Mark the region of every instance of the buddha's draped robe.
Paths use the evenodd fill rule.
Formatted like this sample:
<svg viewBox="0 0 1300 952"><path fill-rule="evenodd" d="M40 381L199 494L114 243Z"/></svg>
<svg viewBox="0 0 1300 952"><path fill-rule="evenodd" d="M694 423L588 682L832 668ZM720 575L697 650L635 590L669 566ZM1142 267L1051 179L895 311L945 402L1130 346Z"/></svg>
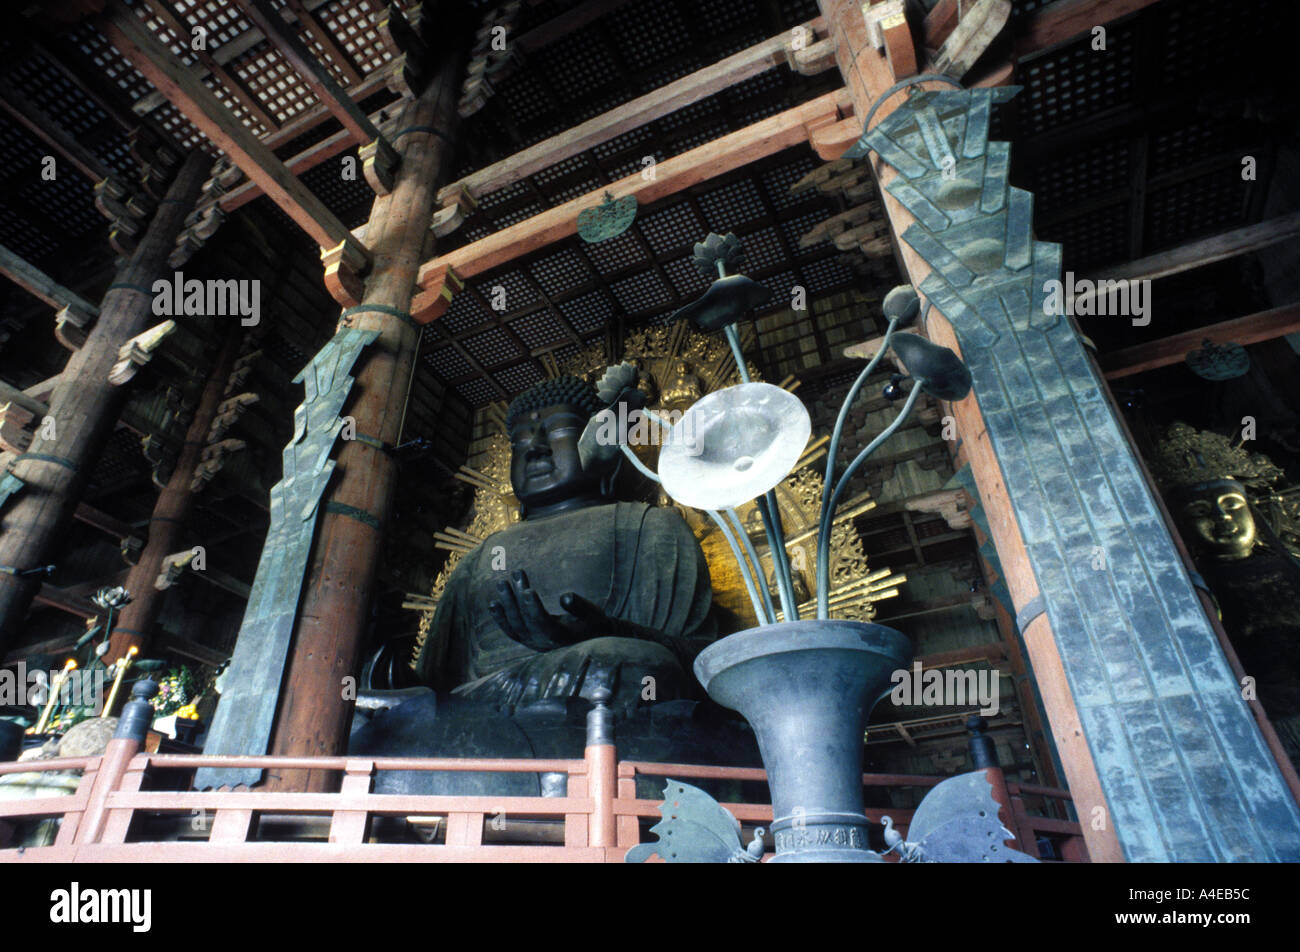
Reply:
<svg viewBox="0 0 1300 952"><path fill-rule="evenodd" d="M617 502L526 520L493 534L460 561L447 582L416 667L422 681L473 699L512 704L552 697L587 696L600 685L615 690L615 705L633 705L643 693L643 677L653 677L655 701L694 694L694 682L670 649L651 641L601 636L541 653L511 639L497 625L487 606L499 597L497 584L522 570L549 613L563 616L559 599L571 590L612 616L683 638L697 651L715 638L711 586L704 554L680 512L639 503Z"/></svg>

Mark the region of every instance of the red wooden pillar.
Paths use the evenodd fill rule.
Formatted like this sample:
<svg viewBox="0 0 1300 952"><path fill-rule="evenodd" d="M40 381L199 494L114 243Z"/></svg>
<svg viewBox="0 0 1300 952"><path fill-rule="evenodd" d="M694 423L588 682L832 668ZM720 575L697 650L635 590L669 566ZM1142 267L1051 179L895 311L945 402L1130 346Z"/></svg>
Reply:
<svg viewBox="0 0 1300 952"><path fill-rule="evenodd" d="M216 359L186 435L184 444L168 482L159 495L150 519L147 543L138 561L129 572L125 585L133 598L117 617L105 662L110 664L134 646L143 649L149 639L151 629L161 608L164 592L155 586L155 581L162 572L165 558L179 548L195 500L190 485L206 442L207 434L223 396L224 388L238 350L240 335L233 329L227 336Z"/></svg>
<svg viewBox="0 0 1300 952"><path fill-rule="evenodd" d="M156 321L152 311L152 282L171 273L166 262L186 217L195 205L211 158L197 150L185 160L137 248L102 299L99 318L83 346L72 355L49 401L49 414L54 420L54 437L46 440L44 427L37 432L28 451L17 458L11 472L26 484L0 513L0 566L25 570L48 562L69 526L93 466L108 439L126 401L127 390L109 383L108 376L122 345ZM40 581L0 571L0 652L19 631Z"/></svg>
<svg viewBox="0 0 1300 952"><path fill-rule="evenodd" d="M1040 614L1026 625L1023 635L1070 789L1083 821L1090 854L1098 862L1122 862L1124 857L1112 824L1098 830L1089 820L1095 808L1105 809L1106 801L1046 614ZM967 453L1012 598L1018 608L1031 602L1040 591L977 400L968 399L949 405ZM872 44L859 0L818 0L831 37L836 43L836 61L852 98L856 116L864 120L876 102L897 81L886 55ZM871 159L892 233L899 237L913 221L911 214L884 188L897 174L875 156ZM909 281L918 288L932 269L908 243L898 240L896 244L901 266ZM961 354L955 332L936 307L926 323L929 338ZM897 92L875 110L873 127L907 100ZM948 88L937 82L932 88Z"/></svg>
<svg viewBox="0 0 1300 952"><path fill-rule="evenodd" d="M363 351L346 414L354 419L357 438L340 443L338 474L322 502L319 529L312 553L270 749L271 754L295 756L336 755L345 749L352 702L344 696L344 678L354 675L374 591L383 535L390 516L397 473L396 463L387 450L397 441L419 332L408 316L420 263L428 257L431 221L445 156L456 127L459 59L448 55L439 75L419 98L406 105L397 118L392 139L402 158L391 194L377 198L364 237L374 259L361 306L344 311L343 325L379 330L379 337ZM269 769L266 788L276 790L327 790L334 785L329 773Z"/></svg>

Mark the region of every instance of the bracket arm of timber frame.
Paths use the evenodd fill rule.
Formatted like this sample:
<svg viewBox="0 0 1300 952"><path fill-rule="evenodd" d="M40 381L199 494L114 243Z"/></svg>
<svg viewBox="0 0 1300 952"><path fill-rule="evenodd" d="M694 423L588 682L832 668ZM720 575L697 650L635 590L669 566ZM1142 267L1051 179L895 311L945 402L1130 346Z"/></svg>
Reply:
<svg viewBox="0 0 1300 952"><path fill-rule="evenodd" d="M455 294L464 288L464 280L448 265L443 265L428 276L428 283L421 287L412 298L410 312L412 319L420 324L429 323L442 315L451 304Z"/></svg>
<svg viewBox="0 0 1300 952"><path fill-rule="evenodd" d="M9 278L29 292L57 309L55 331L57 339L70 350L77 350L84 342L99 313L99 308L71 290L61 285L31 264L4 247L0 245L0 274Z"/></svg>

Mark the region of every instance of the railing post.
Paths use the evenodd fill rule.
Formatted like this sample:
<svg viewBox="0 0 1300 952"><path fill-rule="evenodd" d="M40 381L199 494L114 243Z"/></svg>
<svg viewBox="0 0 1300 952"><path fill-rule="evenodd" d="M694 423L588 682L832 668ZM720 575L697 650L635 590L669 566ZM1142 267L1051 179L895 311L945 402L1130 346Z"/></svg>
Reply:
<svg viewBox="0 0 1300 952"><path fill-rule="evenodd" d="M973 714L967 719L966 726L970 734L968 745L973 769L983 769L992 789L992 796L999 806L999 816L1005 828L1011 831L1016 838L1015 842L1005 841L1015 849L1036 857L1039 853L1031 830L1027 838L1025 829L1021 824L1006 782L1005 775L1000 766L993 740L985 734L986 725L981 715Z"/></svg>
<svg viewBox="0 0 1300 952"><path fill-rule="evenodd" d="M613 734L613 716L608 706L611 693L603 688L593 693L594 706L587 714L587 732L585 754L588 794L594 804L589 830L589 846L609 848L616 846L616 821L613 807L617 788L617 756Z"/></svg>
<svg viewBox="0 0 1300 952"><path fill-rule="evenodd" d="M151 680L145 679L136 683L129 701L125 705L113 738L108 743L90 791L87 804L78 833L77 844L98 843L104 829L109 795L116 790L132 759L141 749L153 718L153 709L149 700L158 693L158 685Z"/></svg>

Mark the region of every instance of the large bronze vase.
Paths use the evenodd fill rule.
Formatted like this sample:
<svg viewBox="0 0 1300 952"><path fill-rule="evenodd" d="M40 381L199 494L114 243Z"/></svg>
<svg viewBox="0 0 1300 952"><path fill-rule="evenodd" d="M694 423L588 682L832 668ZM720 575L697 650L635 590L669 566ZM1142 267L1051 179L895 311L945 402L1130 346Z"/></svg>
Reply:
<svg viewBox="0 0 1300 952"><path fill-rule="evenodd" d="M756 733L771 792L777 862L879 862L880 856L869 848L861 782L863 737L869 711L889 688L892 673L911 664L912 645L903 634L881 625L843 620L800 620L751 629L725 637L702 651L693 669L712 699L744 716Z"/></svg>

